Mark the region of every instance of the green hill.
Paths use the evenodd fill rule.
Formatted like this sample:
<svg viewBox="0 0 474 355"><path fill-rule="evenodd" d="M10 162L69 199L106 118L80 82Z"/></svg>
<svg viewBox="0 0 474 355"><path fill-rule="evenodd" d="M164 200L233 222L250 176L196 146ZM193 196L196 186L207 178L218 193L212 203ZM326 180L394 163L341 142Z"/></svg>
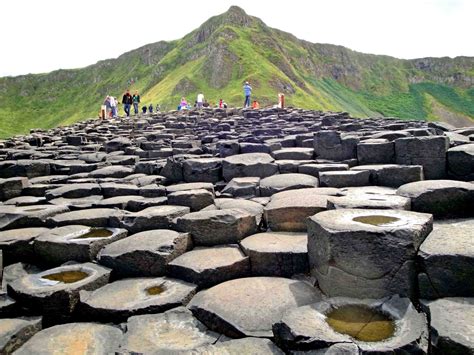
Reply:
<svg viewBox="0 0 474 355"><path fill-rule="evenodd" d="M253 87L253 96L264 105L276 104L278 92L285 92L287 105L324 110L347 111L356 117L379 116L394 116L404 118L455 121L459 124L474 123L474 58L467 57L402 60L391 57L359 53L341 46L308 43L280 30L267 27L260 19L249 16L239 7L231 7L226 13L212 18L180 40L150 44L124 54L115 59L105 60L81 69L55 71L50 73L0 78L0 137L7 137L19 133L26 133L31 128L48 128L77 121L89 117L96 117L101 103L107 94L121 97L125 89L139 90L145 103L160 103L163 109L174 109L183 95L193 102L200 90L209 101L215 103L223 97L231 106L243 105L242 84L248 79Z"/></svg>

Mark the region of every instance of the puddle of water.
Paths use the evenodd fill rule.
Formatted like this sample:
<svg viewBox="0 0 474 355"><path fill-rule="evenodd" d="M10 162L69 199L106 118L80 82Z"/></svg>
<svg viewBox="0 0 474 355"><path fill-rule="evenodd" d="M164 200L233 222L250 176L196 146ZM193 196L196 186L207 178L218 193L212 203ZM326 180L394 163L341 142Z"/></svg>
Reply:
<svg viewBox="0 0 474 355"><path fill-rule="evenodd" d="M158 295L162 293L166 290L164 286L160 285L156 285L158 286L153 286L148 288L145 290L148 295Z"/></svg>
<svg viewBox="0 0 474 355"><path fill-rule="evenodd" d="M69 284L70 283L74 283L84 279L89 276L89 274L85 272L77 270L72 270L70 271L65 271L57 273L42 276L42 278L47 279L52 281L56 281L65 283Z"/></svg>
<svg viewBox="0 0 474 355"><path fill-rule="evenodd" d="M364 216L354 217L352 220L357 222L371 225L376 226L389 226L394 223L400 221L400 218L388 216L380 215L366 215L368 216Z"/></svg>
<svg viewBox="0 0 474 355"><path fill-rule="evenodd" d="M105 238L109 237L113 235L113 232L107 229L96 228L92 228L89 232L80 235L74 238L75 239L81 239L100 238Z"/></svg>
<svg viewBox="0 0 474 355"><path fill-rule="evenodd" d="M377 310L361 305L346 305L334 309L327 314L327 319L326 320L332 329L339 333L346 334L357 340L368 342L374 342L383 340L389 338L394 334L395 328L395 322L387 315Z"/></svg>

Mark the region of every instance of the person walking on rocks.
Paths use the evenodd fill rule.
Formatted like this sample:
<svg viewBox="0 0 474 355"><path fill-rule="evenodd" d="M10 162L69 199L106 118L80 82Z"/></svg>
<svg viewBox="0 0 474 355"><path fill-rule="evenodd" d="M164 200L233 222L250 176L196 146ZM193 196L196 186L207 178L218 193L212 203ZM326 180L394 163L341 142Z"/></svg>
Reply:
<svg viewBox="0 0 474 355"><path fill-rule="evenodd" d="M134 110L135 115L136 115L140 112L139 111L140 96L138 92L139 91L135 91L135 93L132 98Z"/></svg>
<svg viewBox="0 0 474 355"><path fill-rule="evenodd" d="M106 109L105 114L105 118L110 118L112 111L112 98L109 96L107 96L104 101L103 105L104 105Z"/></svg>
<svg viewBox="0 0 474 355"><path fill-rule="evenodd" d="M198 109L202 109L203 106L204 96L202 93L199 93L197 96L197 101L196 99L197 107Z"/></svg>
<svg viewBox="0 0 474 355"><path fill-rule="evenodd" d="M133 99L130 93L130 90L127 90L122 99L122 103L124 106L124 110L128 118L130 115L130 110Z"/></svg>
<svg viewBox="0 0 474 355"><path fill-rule="evenodd" d="M250 85L248 81L247 81L243 87L245 99L244 106L244 108L248 108L250 105L250 99L252 91L252 87Z"/></svg>
<svg viewBox="0 0 474 355"><path fill-rule="evenodd" d="M110 97L110 103L112 111L112 118L116 118L117 116L117 105L118 103L116 98L114 97Z"/></svg>

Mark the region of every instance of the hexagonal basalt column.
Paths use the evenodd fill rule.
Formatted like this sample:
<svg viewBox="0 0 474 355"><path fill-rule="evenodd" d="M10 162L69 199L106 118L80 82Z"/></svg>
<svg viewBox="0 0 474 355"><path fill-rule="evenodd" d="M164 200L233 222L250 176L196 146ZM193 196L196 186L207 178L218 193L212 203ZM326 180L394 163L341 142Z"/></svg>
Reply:
<svg viewBox="0 0 474 355"><path fill-rule="evenodd" d="M454 220L445 220L434 223L433 230L422 244L418 253L422 272L418 275L420 294L420 298L427 299L433 299L447 297L474 297L474 219L456 219Z"/></svg>
<svg viewBox="0 0 474 355"><path fill-rule="evenodd" d="M21 346L36 333L41 330L41 317L36 317L32 318L26 318L0 319L0 354L10 354Z"/></svg>
<svg viewBox="0 0 474 355"><path fill-rule="evenodd" d="M110 228L92 228L87 226L75 225L71 225L57 228L45 233L35 240L34 247L36 253L42 262L53 265L58 265L72 260L78 262L82 262L93 261L101 248L106 245L113 242L126 237L128 232L124 229Z"/></svg>
<svg viewBox="0 0 474 355"><path fill-rule="evenodd" d="M111 270L91 263L86 263L63 266L51 269L35 274L30 274L16 280L8 285L8 292L12 297L20 302L26 307L49 316L66 316L73 311L79 298L79 290L93 290L102 286L108 282Z"/></svg>
<svg viewBox="0 0 474 355"><path fill-rule="evenodd" d="M405 211L386 210L342 209L322 212L311 217L308 223L308 248L310 271L317 279L321 289L327 296L343 296L361 298L379 298L396 294L410 296L414 295L416 275L415 259L418 248L432 229L432 216L428 214L417 213Z"/></svg>
<svg viewBox="0 0 474 355"><path fill-rule="evenodd" d="M36 334L19 349L14 353L20 355L39 354L37 353L46 354L110 354L117 353L122 337L122 331L117 327L106 325L91 323L70 323L56 326L46 329Z"/></svg>
<svg viewBox="0 0 474 355"><path fill-rule="evenodd" d="M127 329L121 349L125 352L136 353L148 353L188 351L198 347L212 344L217 341L219 334L208 330L203 324L193 317L190 311L183 307L179 307L160 314L143 315L130 317L127 322Z"/></svg>
<svg viewBox="0 0 474 355"><path fill-rule="evenodd" d="M115 276L122 277L145 276L161 276L165 275L166 269L166 265L171 261L193 247L190 235L186 233L179 233L171 230L161 229L138 233L105 246L98 255L99 263L112 269Z"/></svg>
<svg viewBox="0 0 474 355"><path fill-rule="evenodd" d="M434 335L431 340L434 354L453 355L463 354L470 355L474 354L474 298L453 297L451 298L444 298L429 302L423 301L424 304L429 307L431 318L431 326Z"/></svg>
<svg viewBox="0 0 474 355"><path fill-rule="evenodd" d="M271 325L282 318L283 313L292 308L313 303L320 300L321 296L317 290L305 282L290 279L274 277L254 277L228 281L198 293L191 301L188 306L195 316L211 329L232 337L252 336L261 337L272 337Z"/></svg>
<svg viewBox="0 0 474 355"><path fill-rule="evenodd" d="M196 291L196 285L179 280L164 277L160 278L134 278L116 281L91 292L85 291L80 292L80 303L78 307L80 314L83 319L99 320L118 323L125 320L129 317L142 314L153 313L159 313L175 307L186 305Z"/></svg>
<svg viewBox="0 0 474 355"><path fill-rule="evenodd" d="M358 350L349 354L369 353L386 354L401 353L426 354L428 349L428 322L425 314L417 311L408 298L393 297L389 299L374 300L366 299L355 299L338 297L290 310L283 316L282 320L272 326L277 343L288 352L302 350L314 350L331 348L338 345L354 344ZM334 352L334 354L346 354L346 352Z"/></svg>
<svg viewBox="0 0 474 355"><path fill-rule="evenodd" d="M273 195L271 201L264 207L264 216L269 228L273 231L281 231L302 232L306 231L306 218L316 213L326 210L328 197L340 194L340 190L333 188L306 188L281 192Z"/></svg>
<svg viewBox="0 0 474 355"><path fill-rule="evenodd" d="M250 257L251 273L255 276L277 276L290 277L295 274L304 273L308 273L307 238L307 233L270 232L268 233L261 233L249 236L241 241L241 245L245 253Z"/></svg>

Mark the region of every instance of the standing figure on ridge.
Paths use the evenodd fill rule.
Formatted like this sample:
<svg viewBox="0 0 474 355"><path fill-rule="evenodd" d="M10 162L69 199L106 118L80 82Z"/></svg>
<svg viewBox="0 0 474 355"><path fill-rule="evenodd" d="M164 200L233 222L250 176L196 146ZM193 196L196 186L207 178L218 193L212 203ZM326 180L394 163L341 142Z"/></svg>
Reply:
<svg viewBox="0 0 474 355"><path fill-rule="evenodd" d="M244 86L243 87L245 97L244 108L248 108L250 105L250 97L252 92L252 88L250 85L248 81L246 81Z"/></svg>
<svg viewBox="0 0 474 355"><path fill-rule="evenodd" d="M130 115L130 111L131 105L133 101L132 97L130 93L130 90L127 90L122 99L122 103L124 106L124 110L126 114L127 117L131 116Z"/></svg>
<svg viewBox="0 0 474 355"><path fill-rule="evenodd" d="M117 116L117 106L118 102L117 102L116 98L111 96L110 98L110 102L112 113L111 111L112 118L116 118Z"/></svg>
<svg viewBox="0 0 474 355"><path fill-rule="evenodd" d="M197 96L197 101L196 99L197 107L198 109L202 109L204 100L204 95L201 93L200 92Z"/></svg>
<svg viewBox="0 0 474 355"><path fill-rule="evenodd" d="M188 108L187 105L188 105L186 100L185 97L182 97L179 107L179 110L187 109Z"/></svg>
<svg viewBox="0 0 474 355"><path fill-rule="evenodd" d="M135 115L137 115L139 111L140 96L138 92L139 91L135 91L135 93L132 98L134 110Z"/></svg>

